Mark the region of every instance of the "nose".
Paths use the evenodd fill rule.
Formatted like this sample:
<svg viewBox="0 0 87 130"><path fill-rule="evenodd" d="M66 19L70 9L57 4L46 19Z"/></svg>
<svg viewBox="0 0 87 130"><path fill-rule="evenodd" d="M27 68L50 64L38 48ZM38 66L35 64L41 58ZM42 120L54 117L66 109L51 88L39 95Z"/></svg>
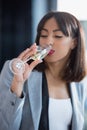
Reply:
<svg viewBox="0 0 87 130"><path fill-rule="evenodd" d="M53 42L50 42L49 45L53 46Z"/></svg>
<svg viewBox="0 0 87 130"><path fill-rule="evenodd" d="M53 36L49 37L48 41L48 45L49 45L53 46L54 42L53 38L51 37Z"/></svg>

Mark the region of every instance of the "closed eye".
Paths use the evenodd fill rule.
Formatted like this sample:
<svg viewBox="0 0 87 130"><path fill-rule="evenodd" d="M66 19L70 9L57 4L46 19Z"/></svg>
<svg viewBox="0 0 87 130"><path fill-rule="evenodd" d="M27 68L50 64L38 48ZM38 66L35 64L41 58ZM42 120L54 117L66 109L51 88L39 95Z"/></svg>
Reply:
<svg viewBox="0 0 87 130"><path fill-rule="evenodd" d="M60 36L56 35L53 37L58 38L62 38L64 36Z"/></svg>

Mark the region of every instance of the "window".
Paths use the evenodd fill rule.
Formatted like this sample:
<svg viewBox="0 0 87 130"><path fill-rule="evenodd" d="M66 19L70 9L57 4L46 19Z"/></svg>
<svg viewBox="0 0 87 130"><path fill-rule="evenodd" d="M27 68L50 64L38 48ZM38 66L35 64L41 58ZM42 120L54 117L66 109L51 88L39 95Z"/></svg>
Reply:
<svg viewBox="0 0 87 130"><path fill-rule="evenodd" d="M87 20L86 9L87 11L86 0L82 1L84 0L71 0L73 1L69 0L57 0L57 9L60 11L64 11L69 12L76 16L79 20Z"/></svg>
<svg viewBox="0 0 87 130"><path fill-rule="evenodd" d="M58 11L62 11L69 12L75 16L80 20L85 32L86 40L86 50L87 48L87 34L86 36L87 32L87 17L86 12L87 8L86 4L86 0L82 1L83 0L71 0L73 1L69 0L57 0L57 9Z"/></svg>

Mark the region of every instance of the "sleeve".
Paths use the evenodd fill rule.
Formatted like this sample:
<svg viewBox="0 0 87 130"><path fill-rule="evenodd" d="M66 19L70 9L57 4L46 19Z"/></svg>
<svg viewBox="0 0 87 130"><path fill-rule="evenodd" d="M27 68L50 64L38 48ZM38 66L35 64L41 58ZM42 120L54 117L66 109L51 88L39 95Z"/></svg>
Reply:
<svg viewBox="0 0 87 130"><path fill-rule="evenodd" d="M84 111L84 128L82 129L86 130L87 126L87 76L82 80L81 85L81 89L83 100L83 105L82 105L84 108L83 107Z"/></svg>
<svg viewBox="0 0 87 130"><path fill-rule="evenodd" d="M6 61L6 63L4 65L0 75L0 129L3 130L18 130L18 129L20 125L22 113L23 105L24 105L25 95L22 99L17 97L15 94L10 91L10 88L13 77L13 75L10 70L9 67L9 61Z"/></svg>

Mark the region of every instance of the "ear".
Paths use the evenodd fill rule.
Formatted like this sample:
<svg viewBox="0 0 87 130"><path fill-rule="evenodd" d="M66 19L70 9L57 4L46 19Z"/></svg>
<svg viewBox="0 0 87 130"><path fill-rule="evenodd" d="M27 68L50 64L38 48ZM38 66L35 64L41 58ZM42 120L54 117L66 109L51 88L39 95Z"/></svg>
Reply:
<svg viewBox="0 0 87 130"><path fill-rule="evenodd" d="M72 39L71 48L71 50L75 48L77 45L77 39L75 38L76 39Z"/></svg>

